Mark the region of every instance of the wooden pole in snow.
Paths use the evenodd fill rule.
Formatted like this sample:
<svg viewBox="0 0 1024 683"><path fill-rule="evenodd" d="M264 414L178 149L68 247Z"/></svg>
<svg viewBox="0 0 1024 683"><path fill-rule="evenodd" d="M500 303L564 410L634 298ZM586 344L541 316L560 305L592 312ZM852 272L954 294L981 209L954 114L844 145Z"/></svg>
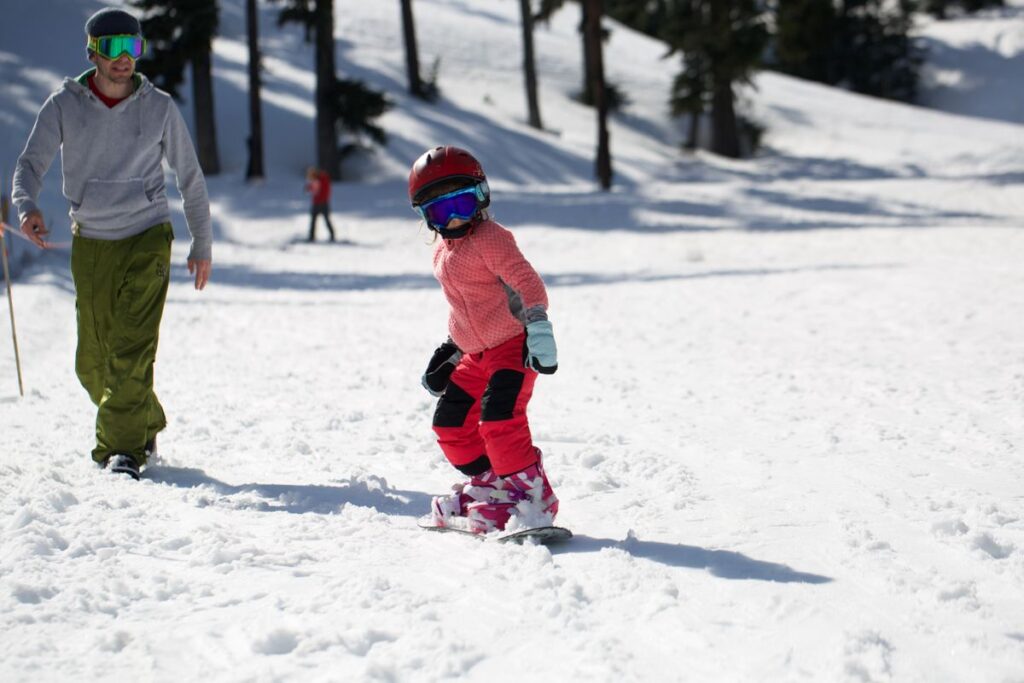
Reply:
<svg viewBox="0 0 1024 683"><path fill-rule="evenodd" d="M24 390L17 339L10 277L6 243L4 237L4 231L11 228L6 223L9 206L8 199L3 193L2 181L0 181L0 254L2 254L2 262L8 302L9 306L11 327L20 395L24 397Z"/></svg>

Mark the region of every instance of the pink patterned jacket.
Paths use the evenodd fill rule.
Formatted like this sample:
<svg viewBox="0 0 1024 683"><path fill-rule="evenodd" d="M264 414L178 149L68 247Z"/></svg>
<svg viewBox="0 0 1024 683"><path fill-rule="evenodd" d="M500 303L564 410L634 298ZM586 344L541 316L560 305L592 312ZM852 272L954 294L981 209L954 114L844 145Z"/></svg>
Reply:
<svg viewBox="0 0 1024 683"><path fill-rule="evenodd" d="M449 332L452 340L464 353L471 354L495 347L522 333L528 320L546 319L547 293L542 279L521 253L511 232L493 220L485 219L463 238L450 240L438 239L433 256L434 272L450 305Z"/></svg>

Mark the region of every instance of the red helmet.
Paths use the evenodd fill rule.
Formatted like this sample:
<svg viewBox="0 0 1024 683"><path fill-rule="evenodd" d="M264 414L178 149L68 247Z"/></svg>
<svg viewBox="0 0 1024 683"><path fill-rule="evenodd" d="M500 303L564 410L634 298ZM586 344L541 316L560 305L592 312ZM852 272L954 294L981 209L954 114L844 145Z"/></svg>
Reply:
<svg viewBox="0 0 1024 683"><path fill-rule="evenodd" d="M409 199L415 205L419 197L430 187L442 181L464 179L473 183L486 182L486 176L479 161L464 149L452 146L438 146L424 153L414 162L409 175Z"/></svg>

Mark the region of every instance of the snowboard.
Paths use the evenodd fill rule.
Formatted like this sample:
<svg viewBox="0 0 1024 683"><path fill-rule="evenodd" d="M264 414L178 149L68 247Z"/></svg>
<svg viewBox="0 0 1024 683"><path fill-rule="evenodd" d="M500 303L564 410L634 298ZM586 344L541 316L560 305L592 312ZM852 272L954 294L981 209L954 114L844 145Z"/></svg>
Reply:
<svg viewBox="0 0 1024 683"><path fill-rule="evenodd" d="M528 540L535 540L542 544L548 545L568 541L573 535L569 529L556 526L547 526L523 529L518 529L514 531L485 534L477 534L465 529L449 526L437 526L429 515L419 519L417 523L420 528L431 531L445 533L453 533L471 536L483 541L492 541L502 543L522 543Z"/></svg>

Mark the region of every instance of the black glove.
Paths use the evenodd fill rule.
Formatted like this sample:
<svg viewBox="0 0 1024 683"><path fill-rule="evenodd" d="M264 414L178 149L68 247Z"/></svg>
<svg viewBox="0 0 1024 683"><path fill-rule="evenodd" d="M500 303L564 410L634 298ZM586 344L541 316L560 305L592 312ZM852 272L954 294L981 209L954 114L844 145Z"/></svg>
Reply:
<svg viewBox="0 0 1024 683"><path fill-rule="evenodd" d="M421 379L422 384L433 396L442 396L449 382L451 375L462 356L462 352L452 341L448 340L436 349Z"/></svg>

